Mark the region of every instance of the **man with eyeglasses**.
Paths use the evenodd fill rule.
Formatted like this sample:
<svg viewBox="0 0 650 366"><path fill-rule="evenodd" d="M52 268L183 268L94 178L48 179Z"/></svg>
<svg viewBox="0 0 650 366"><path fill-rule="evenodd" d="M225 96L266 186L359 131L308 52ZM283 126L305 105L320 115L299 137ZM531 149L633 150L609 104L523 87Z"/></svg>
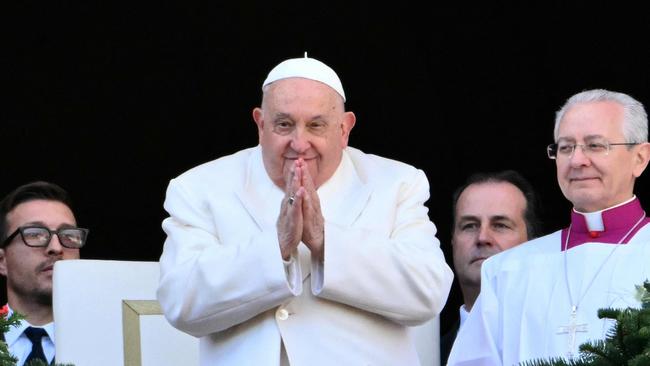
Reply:
<svg viewBox="0 0 650 366"><path fill-rule="evenodd" d="M78 228L71 207L71 202L67 192L57 185L46 182L39 181L22 185L7 195L0 203L0 274L6 277L6 284L9 313L18 312L26 317L19 326L10 328L3 336L12 354L18 358L17 366L22 366L34 359L39 359L51 364L54 359L54 329L52 305L52 279L54 263L59 260L80 258L80 249L85 244L88 229Z"/></svg>
<svg viewBox="0 0 650 366"><path fill-rule="evenodd" d="M449 358L448 365L511 365L534 360L556 358L575 359L578 355L578 346L586 342L605 339L614 322L598 318L598 310L605 307L616 308L639 307L641 302L635 297L637 287L650 277L650 221L633 191L635 180L644 172L650 158L647 114L642 104L626 94L597 89L582 92L572 96L556 114L554 134L555 142L547 148L549 157L555 160L559 185L564 195L573 205L568 227L490 257L483 263L480 294L456 339Z"/></svg>

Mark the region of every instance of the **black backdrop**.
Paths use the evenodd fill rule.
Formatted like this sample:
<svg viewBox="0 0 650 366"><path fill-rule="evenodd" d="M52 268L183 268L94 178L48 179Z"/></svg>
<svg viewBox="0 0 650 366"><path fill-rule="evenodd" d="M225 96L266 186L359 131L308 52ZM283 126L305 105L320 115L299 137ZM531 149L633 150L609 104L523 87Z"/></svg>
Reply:
<svg viewBox="0 0 650 366"><path fill-rule="evenodd" d="M92 230L83 258L134 260L157 260L165 237L159 225L166 215L161 206L169 179L196 165L258 143L251 111L260 101L260 85L270 68L285 58L302 56L304 52L331 65L340 75L348 98L347 108L358 115L350 144L363 150L411 163L425 171L431 182L430 218L438 225L438 236L450 264L451 192L472 172L515 168L531 180L543 198L543 218L547 232L567 224L569 207L557 186L553 162L545 158L545 146L551 142L554 112L570 94L589 88L605 88L626 92L650 106L648 33L650 26L643 10L620 2L518 4L503 2L474 5L444 3L414 6L402 1L382 7L371 1L337 3L301 1L227 4L204 4L190 1L144 2L24 2L3 5L3 40L2 51L5 96L2 101L0 131L2 158L1 194L36 178L57 182L73 194L79 223ZM442 317L443 332L455 318L461 296L455 286ZM650 200L647 177L637 182L637 194L646 201Z"/></svg>

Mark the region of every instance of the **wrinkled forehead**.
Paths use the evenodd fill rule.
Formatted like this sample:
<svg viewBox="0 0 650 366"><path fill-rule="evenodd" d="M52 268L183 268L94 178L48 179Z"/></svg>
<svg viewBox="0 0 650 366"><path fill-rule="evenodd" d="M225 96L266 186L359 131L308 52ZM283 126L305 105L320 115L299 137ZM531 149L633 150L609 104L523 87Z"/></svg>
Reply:
<svg viewBox="0 0 650 366"><path fill-rule="evenodd" d="M344 111L344 106L343 99L334 89L323 83L309 79L296 77L278 80L268 85L264 88L262 108L276 107L296 103L303 105L320 105L324 107L339 111Z"/></svg>
<svg viewBox="0 0 650 366"><path fill-rule="evenodd" d="M622 137L624 133L624 109L620 104L608 101L600 101L598 102L586 102L578 103L570 107L559 122L557 139L569 139L582 140L588 137L590 138L601 137L606 139Z"/></svg>

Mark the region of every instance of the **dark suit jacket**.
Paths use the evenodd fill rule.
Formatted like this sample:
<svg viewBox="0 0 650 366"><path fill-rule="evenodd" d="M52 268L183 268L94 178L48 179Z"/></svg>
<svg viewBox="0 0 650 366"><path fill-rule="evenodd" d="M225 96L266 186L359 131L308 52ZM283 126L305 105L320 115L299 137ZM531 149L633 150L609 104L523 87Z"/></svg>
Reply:
<svg viewBox="0 0 650 366"><path fill-rule="evenodd" d="M444 366L446 365L451 349L457 335L458 329L459 331L460 321L458 320L450 330L445 334L441 337L440 344L440 349L441 365Z"/></svg>

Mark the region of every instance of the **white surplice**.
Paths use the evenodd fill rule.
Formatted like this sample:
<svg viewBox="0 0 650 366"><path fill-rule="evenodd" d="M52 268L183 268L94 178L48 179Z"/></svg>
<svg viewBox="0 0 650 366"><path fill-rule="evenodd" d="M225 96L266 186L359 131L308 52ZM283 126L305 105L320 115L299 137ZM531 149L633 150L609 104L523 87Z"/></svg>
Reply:
<svg viewBox="0 0 650 366"><path fill-rule="evenodd" d="M616 308L639 307L641 303L635 298L636 287L650 278L650 225L645 225L625 245L591 242L582 244L562 252L561 231L536 239L490 257L482 266L482 285L480 294L467 320L459 332L449 358L448 365L476 366L499 365L516 365L521 362L552 357L566 357L569 351L577 355L579 345L587 341L604 338L614 322L597 318L598 309L606 307ZM578 303L575 338L573 348L569 349L571 332L567 332L570 319L572 302ZM566 276L572 291L569 295ZM565 268L570 272L565 276Z"/></svg>

